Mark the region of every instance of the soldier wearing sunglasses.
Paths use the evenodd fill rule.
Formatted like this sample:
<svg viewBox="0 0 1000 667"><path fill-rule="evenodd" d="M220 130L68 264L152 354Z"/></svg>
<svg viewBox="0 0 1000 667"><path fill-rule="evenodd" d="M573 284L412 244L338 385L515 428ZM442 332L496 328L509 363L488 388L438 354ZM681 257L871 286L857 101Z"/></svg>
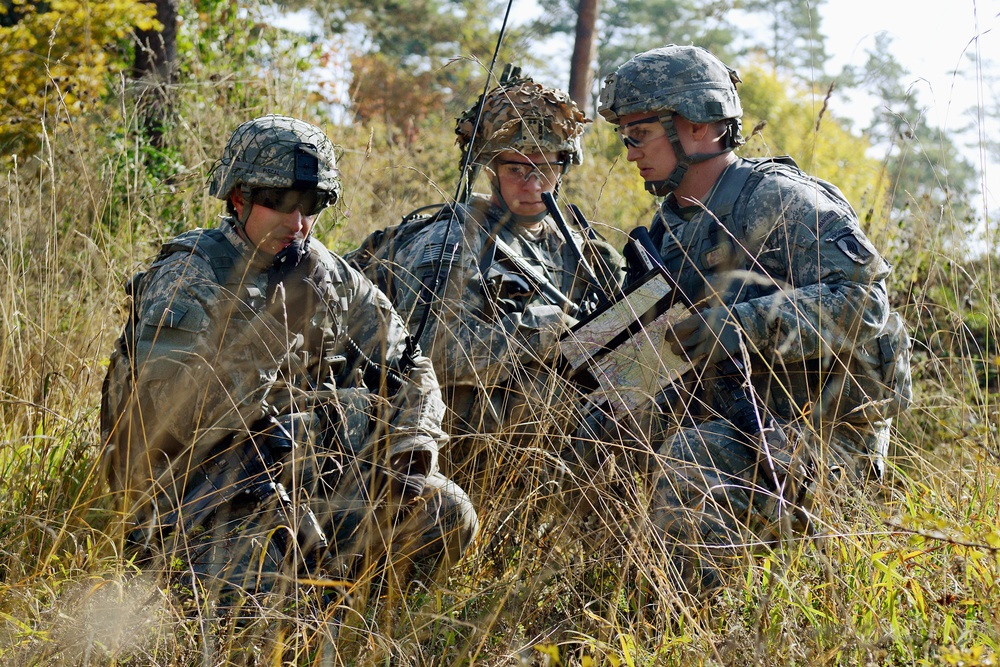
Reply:
<svg viewBox="0 0 1000 667"><path fill-rule="evenodd" d="M664 343L696 365L688 384L659 396L654 407L659 428L649 440L646 464L655 480L652 511L668 556L663 568L692 592L705 594L733 580L752 545L771 541L780 533L807 532L816 521L814 499L851 492L851 487L882 476L889 447L890 421L910 401L908 339L900 317L890 311L885 279L891 269L862 230L855 211L836 186L802 172L790 157L742 158L734 152L744 144L737 73L701 47L670 45L636 55L607 77L601 93L599 113L618 128L627 156L650 193L663 199L647 235L690 310L668 333Z"/></svg>
<svg viewBox="0 0 1000 667"><path fill-rule="evenodd" d="M112 487L124 501L127 541L150 567L157 565L226 604L238 604L242 596L292 592L321 599L326 590L314 582L350 580L381 568L393 568L389 581L430 580L460 558L477 530L477 517L466 494L438 471L438 448L447 440L440 423L445 409L434 372L427 357L404 355L406 327L384 295L367 279L311 236L319 214L338 200L342 188L336 161L336 148L319 128L288 116L266 116L242 124L231 137L208 185L210 194L226 202L228 214L217 228L187 231L166 244L148 270L131 281L132 315L111 357L101 410L104 457Z"/></svg>

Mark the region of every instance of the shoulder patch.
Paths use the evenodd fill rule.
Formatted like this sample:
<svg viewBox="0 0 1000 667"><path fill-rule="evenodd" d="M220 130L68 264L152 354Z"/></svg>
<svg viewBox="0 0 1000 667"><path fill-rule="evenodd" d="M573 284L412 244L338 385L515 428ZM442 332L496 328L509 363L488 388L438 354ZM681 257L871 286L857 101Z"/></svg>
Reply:
<svg viewBox="0 0 1000 667"><path fill-rule="evenodd" d="M868 264L877 253L871 243L860 230L847 230L836 237L832 237L826 240L834 243L844 254L854 262L861 265Z"/></svg>
<svg viewBox="0 0 1000 667"><path fill-rule="evenodd" d="M442 246L442 242L432 242L425 245L418 267L436 263L441 256ZM460 253L460 244L456 242L444 248L444 253L442 261L445 265L453 264Z"/></svg>

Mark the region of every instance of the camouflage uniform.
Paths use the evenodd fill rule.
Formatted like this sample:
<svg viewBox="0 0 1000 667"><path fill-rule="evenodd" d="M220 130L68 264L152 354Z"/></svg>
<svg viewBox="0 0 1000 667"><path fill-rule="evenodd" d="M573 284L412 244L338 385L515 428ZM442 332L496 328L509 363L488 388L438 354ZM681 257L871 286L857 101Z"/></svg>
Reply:
<svg viewBox="0 0 1000 667"><path fill-rule="evenodd" d="M526 289L500 257L485 277L481 262L490 229L574 302L581 303L594 298L594 288L580 272L576 260L551 218L546 218L539 236L528 235L496 205L478 195L469 206L470 214L462 221L437 220L395 252L392 266L395 306L412 327L424 305L419 301L422 286L428 282L443 242L446 248L447 284L423 337L451 410L455 432L472 434L503 433L509 440L527 440L541 431L542 406L551 405L560 383L548 372L555 358L557 337L575 320L534 292ZM619 279L621 257L606 244L598 241L584 242L577 236L595 267L614 267L601 273L606 287Z"/></svg>
<svg viewBox="0 0 1000 667"><path fill-rule="evenodd" d="M295 294L266 298L276 259L258 252L241 232L241 220L227 216L219 229L189 231L165 245L153 266L134 283L134 317L113 354L102 409L102 428L107 445L104 457L113 489L124 495L126 514L138 526L132 536L169 560L176 556L210 589L272 590L276 575L303 572L339 577L353 574L366 557L422 565L432 570L458 561L477 529L476 515L466 494L437 471L438 448L447 439L440 426L444 408L430 360L420 355L392 392L386 377L401 364L407 330L384 295L363 276L311 238L301 261L318 296L300 316L302 331L286 326L294 317ZM277 508L274 493L261 495L227 487L235 467L249 465L233 452L248 450L262 459L248 462L268 489L279 483L289 500ZM418 480L418 496L406 508L394 507L386 489ZM287 450L263 452L274 422L288 424ZM402 458L421 462L419 479L409 480L388 462ZM291 126L300 140L313 126L276 116L279 136ZM217 174L213 194L227 195L231 187ZM205 511L198 506L207 483L213 501ZM304 530L307 520L319 519L311 534ZM330 537L329 550L322 548L324 535Z"/></svg>
<svg viewBox="0 0 1000 667"><path fill-rule="evenodd" d="M880 472L888 444L889 420L883 415L849 409L856 352L884 332L890 312L884 280L891 270L860 229L856 214L836 187L803 174L790 160L737 160L728 166L699 206L680 208L671 194L689 165L715 155L685 156L682 149L678 157L680 171L666 181L646 184L655 194L667 195L649 230L665 265L689 303L728 320L743 347L729 351L739 358L737 385L749 380L749 398L755 402L756 435L751 436L726 412L728 387L716 381L722 365L701 369L690 395L661 396L662 444L656 445L654 517L675 556L679 576L693 589L718 585L720 571L748 540L748 527L759 539L775 531L786 514L794 524L804 521L812 486L817 480L864 479ZM736 74L703 49L669 46L636 56L609 78L602 96L602 114L614 123L623 115L648 111L669 119L673 112L699 123L725 121L730 129L723 153L741 144Z"/></svg>
<svg viewBox="0 0 1000 667"><path fill-rule="evenodd" d="M383 287L411 328L415 328L429 302L432 310L422 342L434 364L451 414L449 432L475 435L498 434L510 444L527 442L547 428L561 384L552 370L558 336L578 320L529 285L501 252L494 252L493 236L506 243L515 255L542 274L560 293L585 310L596 301L599 293L621 283L623 259L607 242L571 231L571 239L596 272L588 277L552 218L544 212L529 219L514 214L503 199L495 173L494 159L506 150L528 155L546 152L557 153L566 166L582 163L582 133L587 119L566 94L519 76L519 71L486 94L477 134L472 136L480 103L473 105L457 120L456 135L473 175L486 168L494 195L472 195L470 203L443 208L438 216L404 222L393 239L385 241L362 261L369 276ZM439 257L446 286L431 297ZM451 443L452 460L466 457Z"/></svg>

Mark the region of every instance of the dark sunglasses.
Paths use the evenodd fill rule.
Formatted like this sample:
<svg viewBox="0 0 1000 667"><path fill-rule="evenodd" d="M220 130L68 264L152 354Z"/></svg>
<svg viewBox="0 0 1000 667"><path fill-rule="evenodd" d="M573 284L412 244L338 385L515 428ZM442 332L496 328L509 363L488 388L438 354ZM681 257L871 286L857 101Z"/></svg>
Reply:
<svg viewBox="0 0 1000 667"><path fill-rule="evenodd" d="M297 209L305 216L314 216L335 202L336 198L334 193L315 190L297 190L285 188L260 188L252 190L252 203L283 213L290 213Z"/></svg>

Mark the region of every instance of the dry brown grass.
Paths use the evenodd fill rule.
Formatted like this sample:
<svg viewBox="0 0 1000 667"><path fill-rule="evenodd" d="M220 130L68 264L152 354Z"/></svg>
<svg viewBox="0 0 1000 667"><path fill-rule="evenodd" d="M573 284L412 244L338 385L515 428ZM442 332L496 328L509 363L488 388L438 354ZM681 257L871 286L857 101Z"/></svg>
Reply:
<svg viewBox="0 0 1000 667"><path fill-rule="evenodd" d="M164 239L181 229L212 223L222 206L204 193L206 171L236 122L263 111L304 109L302 99L271 89L265 103L242 109L181 104L170 155L148 157L136 141L131 116L79 123L53 131L43 153L6 171L0 189L0 658L4 665L462 665L774 665L993 664L1000 640L1000 517L995 353L969 346L968 321L995 335L1000 316L989 275L978 276L972 307L939 296L965 292L953 269L960 258L928 254L937 291L921 289L903 307L918 335L916 404L894 432L894 465L884 486L864 494L824 497L817 537L743 552L741 580L706 603L687 598L670 583L663 547L644 510L649 491L626 475L620 487L576 481L561 468L551 437L509 447L503 437L477 442L489 464L466 480L483 520L480 538L443 587L351 611L266 611L245 627L212 623L200 610L182 607L156 580L140 573L120 555L122 537L112 529L113 508L98 468L97 405L108 353L124 319L121 286ZM377 130L328 128L346 150L342 165L347 193L341 210L325 215L321 236L342 251L376 227L392 224L414 207L451 197L457 160L449 128L426 129L419 149L385 145ZM648 221L651 205L624 165L604 157L608 133L594 132L594 159L567 184L565 195L595 219L623 228ZM542 403L538 419L555 425L550 405ZM914 258L891 257L906 268Z"/></svg>

